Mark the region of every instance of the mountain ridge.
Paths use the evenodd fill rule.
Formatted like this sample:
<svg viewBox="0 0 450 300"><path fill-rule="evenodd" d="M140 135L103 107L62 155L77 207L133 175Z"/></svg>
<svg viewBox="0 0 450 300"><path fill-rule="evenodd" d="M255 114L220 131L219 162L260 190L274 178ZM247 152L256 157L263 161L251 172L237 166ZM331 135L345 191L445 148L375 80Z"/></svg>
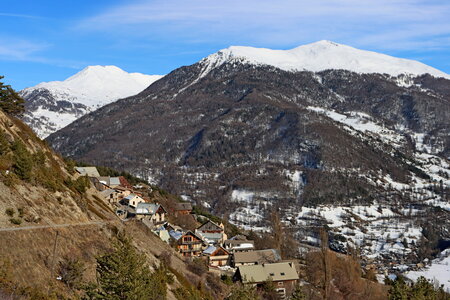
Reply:
<svg viewBox="0 0 450 300"><path fill-rule="evenodd" d="M402 74L422 75L428 73L436 77L442 77L450 79L450 75L439 70L417 61L395 57L371 51L363 50L326 40L299 46L289 50L276 50L265 48L258 48L242 46L233 46L219 51L208 56L201 61L207 64L211 64L217 66L227 61L243 59L249 63L270 65L286 71L310 71L317 72L332 69L341 69L351 71L358 73L385 73L395 76Z"/></svg>

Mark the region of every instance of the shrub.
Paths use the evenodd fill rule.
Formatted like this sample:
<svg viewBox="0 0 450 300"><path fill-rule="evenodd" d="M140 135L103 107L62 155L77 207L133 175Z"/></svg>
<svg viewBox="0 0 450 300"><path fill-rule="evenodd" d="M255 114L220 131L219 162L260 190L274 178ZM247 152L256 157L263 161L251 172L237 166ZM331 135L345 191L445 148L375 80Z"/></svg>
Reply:
<svg viewBox="0 0 450 300"><path fill-rule="evenodd" d="M12 224L19 225L23 222L22 221L20 218L11 218L10 221Z"/></svg>
<svg viewBox="0 0 450 300"><path fill-rule="evenodd" d="M200 276L207 272L208 272L208 267L206 261L203 260L199 258L194 258L193 260L188 262L187 266L188 270L195 274Z"/></svg>
<svg viewBox="0 0 450 300"><path fill-rule="evenodd" d="M25 208L22 207L18 208L18 214L19 218L23 218L24 214L24 209Z"/></svg>
<svg viewBox="0 0 450 300"><path fill-rule="evenodd" d="M232 280L231 276L225 275L227 274L222 274L221 276L221 280L227 285L231 285L233 284L233 280Z"/></svg>
<svg viewBox="0 0 450 300"><path fill-rule="evenodd" d="M167 266L167 267L171 265L172 255L172 253L168 251L164 251L159 255L159 259L163 265Z"/></svg>
<svg viewBox="0 0 450 300"><path fill-rule="evenodd" d="M6 215L10 216L8 217L13 217L14 215L14 209L12 208L7 208L5 211Z"/></svg>

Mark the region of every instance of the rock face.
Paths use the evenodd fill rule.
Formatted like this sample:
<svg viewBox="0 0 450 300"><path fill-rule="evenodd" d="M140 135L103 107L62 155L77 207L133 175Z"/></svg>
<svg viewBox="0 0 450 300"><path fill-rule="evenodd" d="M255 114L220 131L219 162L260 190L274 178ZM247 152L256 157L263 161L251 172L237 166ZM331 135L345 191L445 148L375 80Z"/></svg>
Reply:
<svg viewBox="0 0 450 300"><path fill-rule="evenodd" d="M128 73L115 66L89 66L71 77L63 81L46 82L38 84L34 87L26 88L20 92L21 96L26 100L26 113L23 119L41 138L45 138L50 134L64 127L83 115L115 100L136 94L163 76L157 75L146 75L138 73Z"/></svg>
<svg viewBox="0 0 450 300"><path fill-rule="evenodd" d="M193 65L177 69L138 94L105 106L79 119L46 139L56 150L67 156L101 165L112 166L132 172L210 208L218 213L232 214L251 203L269 203L286 208L325 203L367 203L386 195L386 190L395 190L396 184L410 184L428 182L429 178L449 184L446 158L450 156L450 80L448 75L417 62L397 59L328 42L318 42L301 51L289 50L281 56L273 56L270 51L236 47L220 51ZM349 70L327 68L326 63L311 71L301 69L302 55L310 55L320 62L322 53L329 62L335 47L338 55L356 53ZM417 156L424 151L445 167L431 168ZM386 75L378 73L379 65L375 64L380 56L391 64ZM255 220L265 220L263 209L260 215L254 215ZM342 56L336 56L336 61L346 61Z"/></svg>

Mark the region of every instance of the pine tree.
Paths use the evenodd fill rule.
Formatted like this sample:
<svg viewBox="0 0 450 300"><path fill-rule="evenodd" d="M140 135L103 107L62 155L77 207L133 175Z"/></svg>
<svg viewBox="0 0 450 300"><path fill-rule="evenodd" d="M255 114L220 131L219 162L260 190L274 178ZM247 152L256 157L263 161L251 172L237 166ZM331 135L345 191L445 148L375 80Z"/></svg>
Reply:
<svg viewBox="0 0 450 300"><path fill-rule="evenodd" d="M10 146L5 134L3 130L0 130L0 155L4 155L8 153L10 149Z"/></svg>
<svg viewBox="0 0 450 300"><path fill-rule="evenodd" d="M69 288L73 290L79 288L82 282L83 274L86 270L85 266L83 262L77 259L70 257L66 257L61 261L59 263L59 274L61 277L61 281L66 284Z"/></svg>
<svg viewBox="0 0 450 300"><path fill-rule="evenodd" d="M16 141L12 146L12 148L14 155L14 173L21 179L27 181L31 179L32 175L33 162L31 153L27 150L24 144L20 141Z"/></svg>
<svg viewBox="0 0 450 300"><path fill-rule="evenodd" d="M119 233L117 241L113 242L114 250L97 258L97 283L87 287L86 292L89 299L122 300L128 300L155 299L162 300L166 298L166 292L167 273L160 270L152 274L149 267L146 262L145 256L137 251L132 244L130 239Z"/></svg>
<svg viewBox="0 0 450 300"><path fill-rule="evenodd" d="M288 299L295 300L306 300L306 296L304 292L303 291L302 287L298 284L295 288L290 298Z"/></svg>
<svg viewBox="0 0 450 300"><path fill-rule="evenodd" d="M258 300L259 298L255 287L248 285L237 284L236 286L233 286L231 293L228 297L224 298L227 300Z"/></svg>
<svg viewBox="0 0 450 300"><path fill-rule="evenodd" d="M0 81L0 109L6 113L15 116L22 115L25 110L24 103L26 102L18 95L19 94L13 90L10 85L6 85ZM0 76L0 80L4 78L4 76Z"/></svg>
<svg viewBox="0 0 450 300"><path fill-rule="evenodd" d="M385 284L390 285L389 292L389 300L408 300L409 298L408 293L409 295L409 286L407 285L402 277L398 277L393 281L388 278L385 279Z"/></svg>
<svg viewBox="0 0 450 300"><path fill-rule="evenodd" d="M262 293L261 295L263 299L268 300L275 300L279 299L279 296L276 290L275 284L274 284L272 280L268 280L264 282L263 282L261 291Z"/></svg>

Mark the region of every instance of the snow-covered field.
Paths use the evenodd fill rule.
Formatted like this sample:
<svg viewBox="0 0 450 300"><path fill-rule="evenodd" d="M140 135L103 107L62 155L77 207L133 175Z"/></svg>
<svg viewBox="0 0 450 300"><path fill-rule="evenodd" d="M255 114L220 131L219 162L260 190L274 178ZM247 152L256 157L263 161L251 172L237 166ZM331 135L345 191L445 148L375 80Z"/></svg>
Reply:
<svg viewBox="0 0 450 300"><path fill-rule="evenodd" d="M441 253L439 257L432 261L431 265L426 267L422 270L418 271L412 271L405 273L406 277L411 278L409 279L416 280L422 276L428 279L433 280L440 285L444 285L444 289L450 292L450 248Z"/></svg>

